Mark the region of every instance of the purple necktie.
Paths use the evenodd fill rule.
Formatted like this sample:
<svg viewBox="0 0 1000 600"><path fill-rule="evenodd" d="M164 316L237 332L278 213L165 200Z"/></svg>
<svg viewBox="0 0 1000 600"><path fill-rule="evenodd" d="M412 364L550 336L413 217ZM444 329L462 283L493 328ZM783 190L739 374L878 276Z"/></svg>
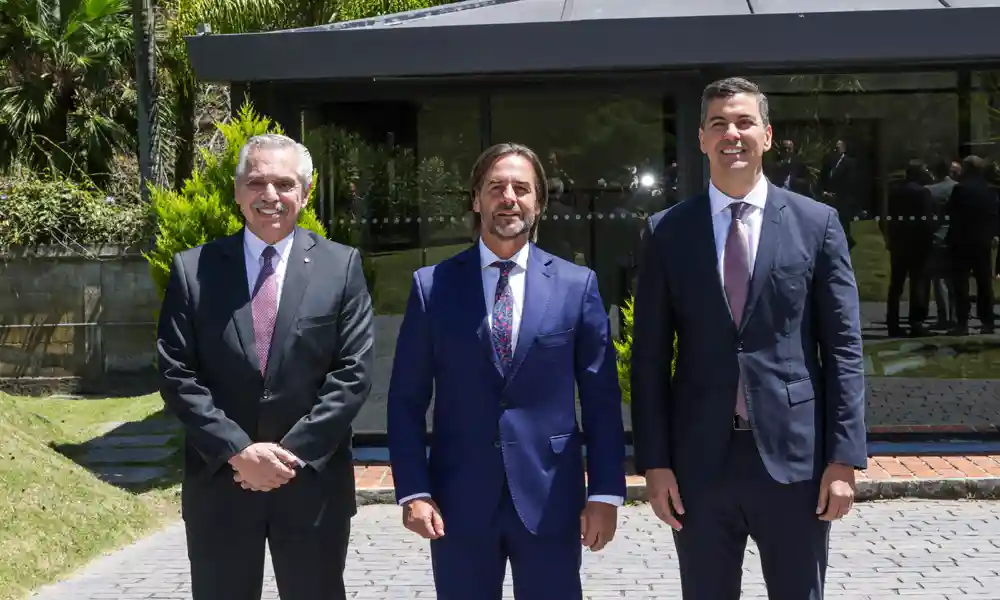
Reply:
<svg viewBox="0 0 1000 600"><path fill-rule="evenodd" d="M742 220L749 205L743 202L735 202L730 205L732 217L726 241L723 267L724 277L724 285L734 323L739 327L747 299L750 276L749 246L745 225ZM747 419L747 408L741 375L738 382L736 405L736 414L742 418Z"/></svg>
<svg viewBox="0 0 1000 600"><path fill-rule="evenodd" d="M492 313L492 342L505 373L508 369L513 356L512 340L513 326L513 294L509 284L509 276L516 263L512 261L498 261L490 265L499 269L500 273L497 285Z"/></svg>
<svg viewBox="0 0 1000 600"><path fill-rule="evenodd" d="M262 253L263 265L255 285L252 303L252 309L256 349L262 375L266 372L269 350L276 319L277 307L277 280L272 260L277 253L273 246L267 246Z"/></svg>

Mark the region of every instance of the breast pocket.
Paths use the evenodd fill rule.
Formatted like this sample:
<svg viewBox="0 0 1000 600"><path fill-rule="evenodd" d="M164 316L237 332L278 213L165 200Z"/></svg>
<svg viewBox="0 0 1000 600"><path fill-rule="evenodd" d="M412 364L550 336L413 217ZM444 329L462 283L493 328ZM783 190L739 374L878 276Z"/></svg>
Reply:
<svg viewBox="0 0 1000 600"><path fill-rule="evenodd" d="M338 341L338 333L337 326L340 314L332 313L323 315L302 317L297 320L296 327L296 332L299 343L309 358L316 360L327 365L332 358Z"/></svg>
<svg viewBox="0 0 1000 600"><path fill-rule="evenodd" d="M771 279L774 295L772 305L774 311L774 322L780 328L782 333L786 335L798 327L801 322L804 311L806 299L813 275L813 261L806 260L777 265L773 268Z"/></svg>
<svg viewBox="0 0 1000 600"><path fill-rule="evenodd" d="M554 333L542 334L535 337L535 345L543 347L555 347L565 345L571 343L573 339L574 331L573 329L566 330Z"/></svg>

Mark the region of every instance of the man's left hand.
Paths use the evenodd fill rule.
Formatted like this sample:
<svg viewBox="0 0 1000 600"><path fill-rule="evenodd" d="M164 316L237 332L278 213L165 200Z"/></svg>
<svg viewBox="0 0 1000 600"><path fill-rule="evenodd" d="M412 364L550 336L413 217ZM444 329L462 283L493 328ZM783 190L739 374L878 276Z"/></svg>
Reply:
<svg viewBox="0 0 1000 600"><path fill-rule="evenodd" d="M855 472L853 466L838 464L829 464L825 470L821 480L818 505L815 511L821 520L830 521L838 520L845 516L852 509L856 487L855 480Z"/></svg>
<svg viewBox="0 0 1000 600"><path fill-rule="evenodd" d="M617 524L617 507L608 503L589 500L581 514L581 543L592 551L596 552L601 550L614 538Z"/></svg>
<svg viewBox="0 0 1000 600"><path fill-rule="evenodd" d="M250 491L270 491L275 488L258 488L245 481L238 470L234 470L233 478L236 483L239 483L242 489ZM286 453L292 457L293 461L288 466L294 470L302 461L290 451L284 448L282 448Z"/></svg>

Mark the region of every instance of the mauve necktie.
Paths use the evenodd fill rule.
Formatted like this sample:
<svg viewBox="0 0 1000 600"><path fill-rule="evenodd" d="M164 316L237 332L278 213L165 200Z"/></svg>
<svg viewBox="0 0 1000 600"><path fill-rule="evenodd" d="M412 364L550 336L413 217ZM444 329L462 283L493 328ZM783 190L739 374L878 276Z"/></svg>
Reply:
<svg viewBox="0 0 1000 600"><path fill-rule="evenodd" d="M273 246L267 246L262 253L263 264L255 285L252 301L252 309L256 349L262 375L266 372L269 350L276 319L277 307L277 280L272 259L278 254Z"/></svg>
<svg viewBox="0 0 1000 600"><path fill-rule="evenodd" d="M492 313L492 339L495 350L505 373L508 369L513 355L512 341L513 325L513 294L509 284L509 276L516 263L512 261L496 261L491 266L498 268L500 273L497 285Z"/></svg>
<svg viewBox="0 0 1000 600"><path fill-rule="evenodd" d="M743 202L730 203L732 218L726 241L723 268L725 290L734 322L739 328L747 299L750 276L749 245L745 225L742 220L749 205ZM747 408L741 375L738 382L736 405L736 414L747 420Z"/></svg>

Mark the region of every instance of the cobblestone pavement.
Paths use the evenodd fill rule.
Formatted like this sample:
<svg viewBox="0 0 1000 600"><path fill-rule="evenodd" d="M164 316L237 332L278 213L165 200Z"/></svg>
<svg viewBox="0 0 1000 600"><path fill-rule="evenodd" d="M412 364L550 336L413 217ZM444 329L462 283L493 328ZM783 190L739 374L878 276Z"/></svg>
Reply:
<svg viewBox="0 0 1000 600"><path fill-rule="evenodd" d="M951 600L1000 599L1000 501L924 501L900 500L858 504L855 512L834 527L827 598L885 600L890 597ZM187 600L190 596L182 526L177 524L125 550L95 562L73 578L40 591L34 600L136 600L140 599ZM680 598L676 557L669 530L656 522L646 504L624 508L618 537L603 553L584 553L585 596L590 600L617 598L670 600ZM403 531L396 506L375 505L362 507L354 522L352 549L346 575L350 598L378 600L434 598L427 544ZM751 543L745 565L744 598L767 598L755 549ZM269 569L264 599L278 599ZM507 598L512 598L508 576Z"/></svg>

